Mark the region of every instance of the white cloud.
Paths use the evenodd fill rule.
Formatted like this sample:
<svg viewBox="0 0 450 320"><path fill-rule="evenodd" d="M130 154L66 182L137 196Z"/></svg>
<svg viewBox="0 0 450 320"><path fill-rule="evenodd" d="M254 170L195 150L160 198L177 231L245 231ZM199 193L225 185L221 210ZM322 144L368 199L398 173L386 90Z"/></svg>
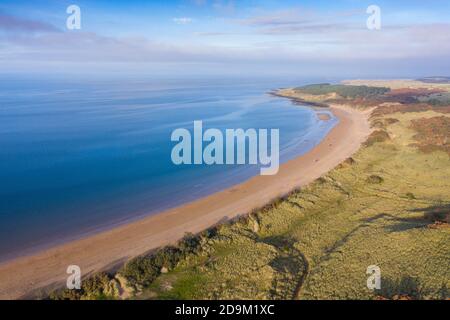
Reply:
<svg viewBox="0 0 450 320"><path fill-rule="evenodd" d="M194 20L192 18L186 17L182 17L178 18L174 18L171 20L177 24L184 25L192 23Z"/></svg>
<svg viewBox="0 0 450 320"><path fill-rule="evenodd" d="M322 17L316 19L314 14L303 11L279 11L238 19L228 19L232 27L228 29L194 30L195 41L177 41L178 38L159 40L144 37L104 36L95 33L55 31L46 25L25 22L12 19L3 21L3 27L16 32L0 33L0 71L13 66L24 65L58 63L68 68L72 65L94 66L105 69L107 65L158 65L160 68L195 65L195 71L201 67L212 71L220 66L224 70L251 68L262 70L280 70L284 68L290 72L314 70L321 68L336 68L361 71L370 68L395 72L399 61L405 65L405 70L415 70L416 65L424 70L432 67L441 70L450 70L450 23L411 25L387 25L377 32L368 30L365 26L365 16L363 11L359 24L359 13L348 13L352 16L357 15L356 20L346 20L344 15ZM184 25L192 23L194 19L187 17L172 18L173 23ZM22 32L22 30L37 30L40 32Z"/></svg>

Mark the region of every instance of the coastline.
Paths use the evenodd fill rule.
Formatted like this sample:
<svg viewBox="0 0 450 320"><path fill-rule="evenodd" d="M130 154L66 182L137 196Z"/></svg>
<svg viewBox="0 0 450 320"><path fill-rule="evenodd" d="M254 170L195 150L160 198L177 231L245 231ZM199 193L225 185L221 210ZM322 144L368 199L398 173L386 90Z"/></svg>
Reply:
<svg viewBox="0 0 450 320"><path fill-rule="evenodd" d="M191 128L194 119L203 119L203 123L214 120L216 128L241 127L250 125L255 128L277 127L282 133L280 141L280 164L306 153L319 143L339 121L326 110L320 111L330 115L331 121L321 121L316 108L296 105L289 99L270 96L267 87L250 90L238 86L229 91L226 98L216 103L228 105L227 110L218 108L199 115L184 123L175 124L167 119L161 120L150 115L135 124L132 116L127 118L122 125L113 126L122 133L117 136L104 136L90 140L88 132L75 133L86 138L64 147L65 134L61 133L54 147L61 151L46 156L45 150L39 147L30 164L36 165L36 171L27 171L27 164L19 162L24 157L18 157L17 162L11 160L20 154L18 149L11 149L4 165L12 168L10 173L4 172L11 182L4 184L1 192L5 195L16 195L1 208L5 214L0 223L0 264L20 258L34 255L43 251L104 232L183 205L239 184L258 174L260 168L251 165L211 166L204 165L188 166L175 166L170 159L175 142L170 142L170 136L177 127ZM182 119L190 117L197 104L173 103L175 97L170 94L166 97ZM52 142L51 136L41 138L44 144ZM67 154L60 152L65 148L72 151ZM57 166L50 165L53 160L58 162ZM103 132L107 127L93 130ZM214 95L205 89L205 95ZM14 229L14 233L8 236L8 231ZM41 177L46 177L44 187ZM224 113L228 114L224 119L220 115Z"/></svg>
<svg viewBox="0 0 450 320"><path fill-rule="evenodd" d="M217 223L249 212L264 205L271 200L287 193L296 188L306 185L332 169L359 149L371 130L367 120L369 113L339 106L331 106L331 110L340 121L322 141L311 151L281 165L279 174L275 176L256 176L243 183L212 195L144 219L45 251L32 256L20 258L0 264L0 298L7 299L19 298L39 288L55 286L63 283L67 276L66 271L67 265L80 265L83 275L104 269L110 269L132 257L179 240L187 232L197 233Z"/></svg>

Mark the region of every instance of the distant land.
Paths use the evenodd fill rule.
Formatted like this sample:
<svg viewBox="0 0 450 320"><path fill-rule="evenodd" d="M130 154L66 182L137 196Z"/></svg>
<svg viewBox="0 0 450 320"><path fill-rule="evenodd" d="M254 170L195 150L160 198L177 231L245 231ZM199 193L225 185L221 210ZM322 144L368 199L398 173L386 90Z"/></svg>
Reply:
<svg viewBox="0 0 450 320"><path fill-rule="evenodd" d="M421 78L417 80L426 83L450 83L450 77L424 77L426 78Z"/></svg>

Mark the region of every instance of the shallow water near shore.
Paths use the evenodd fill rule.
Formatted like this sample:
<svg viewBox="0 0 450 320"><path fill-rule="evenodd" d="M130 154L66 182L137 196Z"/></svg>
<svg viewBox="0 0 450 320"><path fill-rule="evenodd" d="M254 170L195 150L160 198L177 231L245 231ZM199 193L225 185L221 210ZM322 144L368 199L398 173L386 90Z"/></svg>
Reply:
<svg viewBox="0 0 450 320"><path fill-rule="evenodd" d="M178 127L192 130L194 120L202 120L205 128L230 129L280 129L280 162L285 162L310 150L321 141L338 121L332 115L328 121L321 121L313 109L292 104L289 100L267 94L268 90L292 84L257 81L241 83L233 81L106 81L76 82L17 80L1 80L0 103L0 199L0 262L57 244L68 241L174 207L238 184L259 173L259 166L218 165L212 166L201 165L177 166L171 162L171 151L175 143L170 141L171 132Z"/></svg>

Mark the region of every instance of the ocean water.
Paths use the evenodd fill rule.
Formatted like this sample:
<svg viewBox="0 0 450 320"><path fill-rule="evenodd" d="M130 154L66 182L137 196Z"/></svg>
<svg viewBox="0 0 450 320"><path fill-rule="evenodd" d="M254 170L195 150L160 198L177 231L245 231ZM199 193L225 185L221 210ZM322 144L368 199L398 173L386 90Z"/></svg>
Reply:
<svg viewBox="0 0 450 320"><path fill-rule="evenodd" d="M268 90L293 84L273 81L227 81L223 80L161 81L156 80L62 81L39 79L1 79L0 87L0 262L134 220L182 204L242 182L259 173L259 167L231 165L211 166L202 165L176 166L171 162L171 149L176 144L170 141L171 132L178 127L192 130L194 120L202 120L205 128L231 129L242 128L268 129L275 128L280 130L281 163L307 152L317 144L338 121L334 117L329 121L320 121L313 109L292 104L289 100L267 95Z"/></svg>

